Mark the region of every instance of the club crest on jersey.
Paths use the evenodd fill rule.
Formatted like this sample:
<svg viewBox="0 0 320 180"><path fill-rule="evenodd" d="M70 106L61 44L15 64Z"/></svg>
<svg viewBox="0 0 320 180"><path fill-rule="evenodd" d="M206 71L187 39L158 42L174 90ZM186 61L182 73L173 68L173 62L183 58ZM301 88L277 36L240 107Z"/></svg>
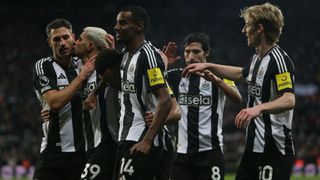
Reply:
<svg viewBox="0 0 320 180"><path fill-rule="evenodd" d="M263 77L264 71L263 67L261 67L258 72L257 75L258 79L261 79Z"/></svg>
<svg viewBox="0 0 320 180"><path fill-rule="evenodd" d="M278 91L289 88L292 89L292 82L291 77L289 72L283 72L285 73L277 74L276 75L276 79L277 87Z"/></svg>
<svg viewBox="0 0 320 180"><path fill-rule="evenodd" d="M133 64L131 64L128 69L128 73L133 74L135 69L135 65Z"/></svg>
<svg viewBox="0 0 320 180"><path fill-rule="evenodd" d="M39 82L42 87L45 86L47 86L49 84L49 80L46 76L42 75L39 77Z"/></svg>
<svg viewBox="0 0 320 180"><path fill-rule="evenodd" d="M202 94L194 95L189 95L184 93L180 93L182 94L179 94L179 104L181 105L185 105L197 107L202 106L210 106L212 104L212 100L210 96L203 96Z"/></svg>
<svg viewBox="0 0 320 180"><path fill-rule="evenodd" d="M96 85L96 83L94 82L89 82L91 83L87 83L84 88L82 95L82 97L87 97L88 94L95 89Z"/></svg>
<svg viewBox="0 0 320 180"><path fill-rule="evenodd" d="M154 69L149 69L148 68L147 73L149 80L150 86L154 86L160 84L164 84L164 79L161 71L160 68L152 68Z"/></svg>
<svg viewBox="0 0 320 180"><path fill-rule="evenodd" d="M209 82L205 81L201 84L201 89L204 90L209 90L210 89L210 85Z"/></svg>

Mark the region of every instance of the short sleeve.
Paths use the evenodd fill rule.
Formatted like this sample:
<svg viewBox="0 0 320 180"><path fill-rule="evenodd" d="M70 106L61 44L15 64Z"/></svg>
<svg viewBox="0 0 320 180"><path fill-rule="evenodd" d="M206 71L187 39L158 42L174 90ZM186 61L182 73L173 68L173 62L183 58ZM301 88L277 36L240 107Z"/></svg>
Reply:
<svg viewBox="0 0 320 180"><path fill-rule="evenodd" d="M164 63L160 55L156 50L151 47L147 47L149 46L147 44L143 49L143 51L139 58L142 58L138 61L142 63L143 63L145 68L143 69L143 73L145 77L145 83L147 86L147 90L148 92L167 86L165 78L164 73L165 68Z"/></svg>
<svg viewBox="0 0 320 180"><path fill-rule="evenodd" d="M294 93L294 67L293 63L289 57L285 54L281 54L279 53L276 57L275 55L272 62L271 60L270 67L270 77L275 83L276 89L278 93L278 94L282 94L285 92L290 92Z"/></svg>
<svg viewBox="0 0 320 180"><path fill-rule="evenodd" d="M57 89L56 75L55 74L52 68L50 60L42 59L38 61L37 61L33 69L33 82L35 90L39 91L42 94L48 91L53 89Z"/></svg>

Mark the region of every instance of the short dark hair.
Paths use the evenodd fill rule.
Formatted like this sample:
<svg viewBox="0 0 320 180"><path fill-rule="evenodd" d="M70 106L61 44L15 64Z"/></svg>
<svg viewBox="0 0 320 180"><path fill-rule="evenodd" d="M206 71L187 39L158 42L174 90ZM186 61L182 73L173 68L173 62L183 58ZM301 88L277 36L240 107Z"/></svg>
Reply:
<svg viewBox="0 0 320 180"><path fill-rule="evenodd" d="M68 20L64 19L56 19L52 21L46 26L46 32L48 37L50 37L50 33L52 29L57 29L63 27L67 28L68 29L72 32L72 26L70 22Z"/></svg>
<svg viewBox="0 0 320 180"><path fill-rule="evenodd" d="M186 36L184 40L183 41L183 46L185 47L191 43L196 42L200 43L202 45L202 49L207 52L210 51L210 39L208 35L204 33L196 32L197 33L192 33Z"/></svg>
<svg viewBox="0 0 320 180"><path fill-rule="evenodd" d="M134 5L135 6L127 6L122 8L121 11L128 11L132 13L132 16L133 20L137 22L142 21L144 25L145 29L145 30L149 27L150 23L150 19L148 13L143 7Z"/></svg>
<svg viewBox="0 0 320 180"><path fill-rule="evenodd" d="M96 58L95 63L95 68L98 75L102 75L106 69L107 68L111 68L120 67L121 62L122 58L122 54L118 51L114 49L113 49L106 48L99 52L99 53Z"/></svg>

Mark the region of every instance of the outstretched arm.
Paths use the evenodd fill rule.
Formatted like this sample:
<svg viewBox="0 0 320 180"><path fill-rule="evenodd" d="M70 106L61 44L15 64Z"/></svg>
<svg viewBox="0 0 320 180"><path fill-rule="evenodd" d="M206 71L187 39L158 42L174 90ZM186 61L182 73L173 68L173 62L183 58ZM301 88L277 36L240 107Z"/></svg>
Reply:
<svg viewBox="0 0 320 180"><path fill-rule="evenodd" d="M218 86L230 100L236 103L240 104L242 100L241 94L239 92L237 88L224 82L223 80L216 76L211 72L208 70L204 70L203 73L196 73L201 76L207 80L212 82Z"/></svg>
<svg viewBox="0 0 320 180"><path fill-rule="evenodd" d="M242 69L244 68L238 67L225 65L221 65L213 63L195 63L190 65L189 65L183 70L182 74L184 77L189 75L190 74L195 74L196 72L200 72L201 74L204 70L208 70L212 72L216 75L223 78L229 79L235 81L241 81L243 78L242 73Z"/></svg>

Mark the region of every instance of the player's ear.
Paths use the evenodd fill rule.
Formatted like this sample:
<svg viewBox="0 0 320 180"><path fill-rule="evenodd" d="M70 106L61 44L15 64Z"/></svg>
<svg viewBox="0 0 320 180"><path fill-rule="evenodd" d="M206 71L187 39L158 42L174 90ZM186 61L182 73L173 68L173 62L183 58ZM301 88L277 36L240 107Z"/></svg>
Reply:
<svg viewBox="0 0 320 180"><path fill-rule="evenodd" d="M258 24L257 25L257 29L259 33L265 32L264 31L264 26L260 23Z"/></svg>
<svg viewBox="0 0 320 180"><path fill-rule="evenodd" d="M50 37L49 39L48 37L47 42L50 48L51 46L52 48Z"/></svg>

